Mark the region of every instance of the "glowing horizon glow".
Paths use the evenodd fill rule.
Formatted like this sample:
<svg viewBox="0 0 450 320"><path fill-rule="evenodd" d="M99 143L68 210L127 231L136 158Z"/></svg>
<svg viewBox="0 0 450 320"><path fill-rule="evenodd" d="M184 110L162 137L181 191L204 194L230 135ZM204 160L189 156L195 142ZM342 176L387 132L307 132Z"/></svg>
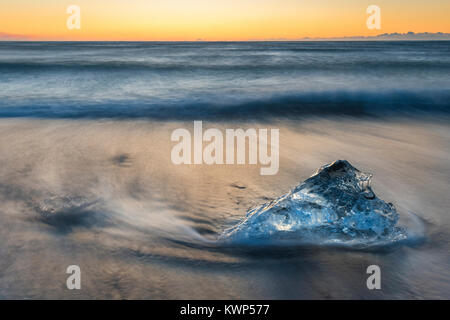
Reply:
<svg viewBox="0 0 450 320"><path fill-rule="evenodd" d="M0 36L15 38L26 37L32 40L131 40L175 41L215 40L293 40L305 37L318 38L353 36L373 36L381 33L406 32L450 32L450 2L446 0L412 0L408 2L391 0L362 1L358 0L317 0L313 1L297 0L135 0L131 1L119 0L50 0L38 2L30 0L3 0L0 4ZM366 26L366 8L372 4L380 5L382 18L381 30L369 30ZM66 26L67 15L66 10L72 3L81 7L81 30L69 30Z"/></svg>

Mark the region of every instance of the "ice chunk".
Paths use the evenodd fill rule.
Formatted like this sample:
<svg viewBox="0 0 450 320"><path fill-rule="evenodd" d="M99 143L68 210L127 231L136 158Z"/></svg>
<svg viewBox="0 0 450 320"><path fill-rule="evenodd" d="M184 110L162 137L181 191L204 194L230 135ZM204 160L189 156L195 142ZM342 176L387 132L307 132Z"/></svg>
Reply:
<svg viewBox="0 0 450 320"><path fill-rule="evenodd" d="M358 243L367 244L375 242L391 242L406 238L406 233L404 229L396 226L399 216L393 205L377 198L370 186L371 174L361 172L345 160L339 160L322 167L311 177L283 196L249 211L243 221L237 225L225 231L220 239L237 242L243 242L263 240L293 240L318 243Z"/></svg>

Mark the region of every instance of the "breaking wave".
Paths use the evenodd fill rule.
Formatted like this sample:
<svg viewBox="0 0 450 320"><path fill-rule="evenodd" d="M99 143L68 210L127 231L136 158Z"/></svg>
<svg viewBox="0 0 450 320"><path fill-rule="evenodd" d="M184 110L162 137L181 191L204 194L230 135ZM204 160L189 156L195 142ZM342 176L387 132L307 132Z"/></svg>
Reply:
<svg viewBox="0 0 450 320"><path fill-rule="evenodd" d="M389 92L352 92L348 91L307 93L301 94L287 94L263 98L232 98L211 96L207 97L178 100L139 99L111 101L107 100L95 101L66 100L62 101L58 99L34 101L10 101L6 97L0 104L0 117L64 118L90 118L94 119L105 118L123 119L146 118L156 120L194 120L198 118L215 120L240 119L266 119L292 117L339 115L354 116L402 116L406 115L419 116L425 113L439 113L448 114L450 110L450 92L445 90L440 91L412 92L405 91Z"/></svg>

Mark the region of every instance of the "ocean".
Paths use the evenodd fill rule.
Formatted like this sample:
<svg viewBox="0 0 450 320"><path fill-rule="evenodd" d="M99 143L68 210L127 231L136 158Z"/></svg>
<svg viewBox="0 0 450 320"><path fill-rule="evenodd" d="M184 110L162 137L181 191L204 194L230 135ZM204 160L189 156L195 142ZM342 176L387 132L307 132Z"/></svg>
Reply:
<svg viewBox="0 0 450 320"><path fill-rule="evenodd" d="M450 299L450 225L448 189L450 176L450 42L442 41L308 42L0 42L0 298L85 299ZM245 245L229 245L219 240L226 230L244 219L247 211L287 193L323 165L343 158L362 171L372 173L372 188L379 198L394 204L400 217L399 224L409 230L409 240L392 245L362 246L356 245L335 246L319 242L267 245L254 241ZM175 165L171 159L171 133L178 128L192 129L195 120L202 121L204 129L269 128L279 129L279 170L276 175L262 176L256 165ZM66 267L77 264L81 270L82 290L66 289ZM366 283L369 265L380 266L382 290L368 290Z"/></svg>

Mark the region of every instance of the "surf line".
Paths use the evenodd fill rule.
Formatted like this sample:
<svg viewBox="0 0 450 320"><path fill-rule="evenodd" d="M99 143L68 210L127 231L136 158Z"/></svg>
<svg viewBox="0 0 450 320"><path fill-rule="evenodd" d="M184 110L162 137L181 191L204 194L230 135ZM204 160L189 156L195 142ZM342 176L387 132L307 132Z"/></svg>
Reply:
<svg viewBox="0 0 450 320"><path fill-rule="evenodd" d="M248 148L248 164L255 165L260 164L260 175L274 175L278 173L279 167L279 129L270 129L270 144L268 142L268 129L258 129L250 128L244 131L243 129L225 129L225 147L224 144L224 135L222 131L216 128L210 128L203 132L203 125L202 121L194 121L194 125L193 132L194 138L192 143L192 136L190 131L184 128L180 128L173 131L171 135L171 141L180 142L172 148L171 155L172 163L179 165L184 164L188 165L193 164L197 165L204 164L211 165L216 164L221 165L246 164L247 152ZM204 149L203 142L210 142ZM192 157L192 145L193 143L193 160ZM268 152L269 147L270 146L270 156Z"/></svg>

